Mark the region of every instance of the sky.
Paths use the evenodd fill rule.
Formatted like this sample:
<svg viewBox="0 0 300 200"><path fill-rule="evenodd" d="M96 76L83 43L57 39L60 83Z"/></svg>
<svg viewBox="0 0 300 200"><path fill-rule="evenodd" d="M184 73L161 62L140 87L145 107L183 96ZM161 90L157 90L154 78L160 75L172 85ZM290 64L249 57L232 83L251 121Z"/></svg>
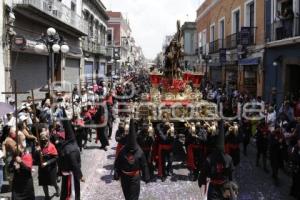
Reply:
<svg viewBox="0 0 300 200"><path fill-rule="evenodd" d="M161 51L163 42L166 35L174 34L176 31L176 21L179 19L182 25L184 21L195 21L196 15L196 11L199 6L203 0L102 0L107 9L107 10L118 11L122 12L124 17L128 18L129 20L132 31L132 35L135 39L137 44L141 46L143 50L145 57L149 59L154 59L157 54Z"/></svg>

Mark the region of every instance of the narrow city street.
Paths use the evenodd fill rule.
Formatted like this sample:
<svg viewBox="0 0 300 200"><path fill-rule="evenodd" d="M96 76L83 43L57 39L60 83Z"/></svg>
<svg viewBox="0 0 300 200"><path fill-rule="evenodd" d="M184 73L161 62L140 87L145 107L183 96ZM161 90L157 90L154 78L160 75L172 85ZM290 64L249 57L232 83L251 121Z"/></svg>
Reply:
<svg viewBox="0 0 300 200"><path fill-rule="evenodd" d="M124 199L119 181L113 181L113 172L112 170L115 157L115 149L116 143L113 136L109 148L106 152L99 149L99 144L95 144L94 141L88 144L88 148L82 152L82 169L87 182L81 184L81 194L83 200L120 200ZM255 166L255 146L251 143L249 150L249 156L245 157L241 155L241 165L235 169L235 180L238 182L240 189L238 200L294 200L288 196L291 180L285 173L280 173L280 185L276 186L273 184L270 173L266 174L262 169ZM148 184L142 183L140 199L143 200L199 200L199 190L197 182L192 182L188 180L188 171L179 164L181 163L175 163L174 166L174 177L168 178L164 183L159 180ZM43 200L43 189L37 185L37 179L35 179L35 193L38 200ZM117 127L118 121L117 119L113 127L113 134L114 135ZM54 193L54 189L52 187L49 194ZM10 192L1 196L10 196ZM37 177L37 171L34 172L34 177ZM60 199L53 196L53 200Z"/></svg>
<svg viewBox="0 0 300 200"><path fill-rule="evenodd" d="M93 199L118 200L124 199L119 181L113 181L113 174L112 170L113 166L116 142L115 144L114 138L111 142L111 146L107 152L101 151L94 144L90 144L89 150L85 150L82 157L84 174L87 174L86 181L82 186L82 199L87 200ZM274 184L271 177L271 173L267 174L260 168L255 167L255 147L252 143L249 149L249 156L245 157L241 154L241 165L235 169L235 179L238 183L240 188L239 199L242 200L293 200L293 198L289 198L289 188L291 184L291 179L285 174L280 172L280 184L277 188ZM159 180L148 184L142 183L140 199L143 200L199 200L199 190L197 182L192 182L188 180L188 171L180 166L180 163L175 163L174 178L168 178L164 183ZM114 128L114 133L116 129L116 122Z"/></svg>
<svg viewBox="0 0 300 200"><path fill-rule="evenodd" d="M88 148L84 150L81 156L82 160L82 168L86 181L81 186L81 194L83 200L120 200L124 199L122 191L119 182L113 180L113 167L116 142L115 143L114 136L117 128L118 120L115 121L113 128L113 136L108 151L99 150L99 144L97 144L93 141L88 144ZM266 174L262 169L255 166L255 146L251 143L249 150L249 156L245 157L241 154L241 164L236 168L234 173L235 179L238 183L240 190L238 198L240 200L293 200L293 198L289 198L289 188L291 184L291 179L284 173L279 173L280 181L279 186L275 186L272 181L271 174ZM188 180L188 171L176 162L174 165L175 170L174 171L175 175L164 182L158 181L146 184L142 183L140 199L143 200L199 200L199 190L197 182L192 182ZM39 187L37 181L37 170L35 170L33 174L35 178L35 189L36 199L40 200L44 199L42 187ZM5 193L0 195L3 197L10 197L11 193ZM50 188L50 194L54 194L54 189ZM56 197L51 198L54 200L60 199Z"/></svg>
<svg viewBox="0 0 300 200"><path fill-rule="evenodd" d="M300 200L300 195L300 0L161 0L157 1L141 0L0 0L0 200L126 200L208 200ZM242 145L249 143L248 153L242 152ZM117 181L114 169L121 180ZM200 171L199 184L196 176ZM261 163L255 162L261 157Z"/></svg>

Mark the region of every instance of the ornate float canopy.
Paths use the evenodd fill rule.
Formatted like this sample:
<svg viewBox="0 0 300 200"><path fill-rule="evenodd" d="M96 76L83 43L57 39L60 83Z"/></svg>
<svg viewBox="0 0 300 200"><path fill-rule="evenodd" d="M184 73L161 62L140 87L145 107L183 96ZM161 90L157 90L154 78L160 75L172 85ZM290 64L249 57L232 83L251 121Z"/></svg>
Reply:
<svg viewBox="0 0 300 200"><path fill-rule="evenodd" d="M150 80L153 88L159 88L161 93L161 101L175 101L175 102L179 101L188 102L195 99L191 98L198 95L195 94L194 95L190 87L199 88L202 80L203 74L189 71L183 71L183 67L180 65L184 56L183 49L183 36L179 20L177 23L177 32L166 49L164 53L165 58L163 72L158 72L157 69L150 73ZM149 94L157 100L157 94ZM155 90L156 93L159 91Z"/></svg>
<svg viewBox="0 0 300 200"><path fill-rule="evenodd" d="M214 120L217 116L215 105L203 100L202 99L202 94L199 89L202 80L203 74L197 72L185 71L181 65L184 55L183 50L183 36L179 20L177 23L177 32L164 53L164 67L160 73L156 68L150 74L151 88L150 93L142 94L142 101L138 106L133 109L135 113L135 118L141 119L148 119L152 121L158 121L165 120L175 122L185 120L192 121L196 121L202 118L209 117Z"/></svg>

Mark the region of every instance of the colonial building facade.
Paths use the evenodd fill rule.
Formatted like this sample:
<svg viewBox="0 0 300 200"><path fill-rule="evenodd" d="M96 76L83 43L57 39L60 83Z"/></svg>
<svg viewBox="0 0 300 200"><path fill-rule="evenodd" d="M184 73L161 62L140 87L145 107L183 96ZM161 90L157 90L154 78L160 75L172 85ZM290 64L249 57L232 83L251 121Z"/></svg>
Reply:
<svg viewBox="0 0 300 200"><path fill-rule="evenodd" d="M112 55L109 63L108 61L108 74L119 74L124 73L129 70L133 70L137 67L139 67L143 65L145 59L141 48L137 45L135 40L132 35L132 31L128 19L125 19L121 12L108 11L107 13L109 17L108 26L107 40L108 46Z"/></svg>
<svg viewBox="0 0 300 200"><path fill-rule="evenodd" d="M108 69L109 67L111 73L115 74L117 73L119 74L122 70L126 68L130 58L130 54L131 32L131 28L130 28L128 20L126 20L123 16L121 12L117 12L109 11L107 13L110 19L109 18L108 25L108 46L112 49L113 55L112 54L112 59L108 64Z"/></svg>
<svg viewBox="0 0 300 200"><path fill-rule="evenodd" d="M198 8L196 21L198 40L198 53L202 59L200 60L203 72L212 80L216 86L220 87L224 86L229 93L235 89L238 89L253 95L262 95L263 89L263 62L265 34L264 33L265 28L264 19L264 1L256 0L207 0Z"/></svg>
<svg viewBox="0 0 300 200"><path fill-rule="evenodd" d="M51 81L66 81L72 86L80 83L81 64L83 59L82 54L80 38L88 34L88 27L81 15L82 11L82 4L81 0L53 0L55 1L42 0L38 1L34 0L5 0L6 7L5 20L9 22L12 12L15 17L13 24L7 23L5 30L5 39L6 43L5 50L5 63L6 71L5 75L6 81L6 91L12 91L12 81L17 80L17 85L19 90L24 91L34 90L37 98L45 96L41 90L47 83L51 75ZM50 27L54 28L60 37L61 44L68 44L69 50L66 54L59 50L51 59L46 48L44 50L36 51L37 45L41 44L42 40L47 34L47 29ZM51 73L49 75L49 65L50 61L53 65L53 69L50 69ZM20 97L24 99L25 95Z"/></svg>
<svg viewBox="0 0 300 200"><path fill-rule="evenodd" d="M300 81L299 77L300 71L300 22L299 18L300 8L300 4L299 0L288 0L284 1L278 0L266 0L266 48L265 71L266 76L265 78L264 95L267 100L278 104L282 103L284 99L288 99L293 100L293 98L300 95Z"/></svg>
<svg viewBox="0 0 300 200"><path fill-rule="evenodd" d="M4 2L0 2L0 40L1 44L0 51L0 102L5 102L5 95L1 93L1 91L5 91L5 84L6 86L5 79L5 73L4 56L3 45L5 41L5 38L2 36L6 35L2 32L4 32L4 10L5 6Z"/></svg>
<svg viewBox="0 0 300 200"><path fill-rule="evenodd" d="M88 25L88 36L83 38L82 48L84 53L84 81L88 84L95 81L98 77L102 77L106 75L107 69L107 56L106 41L107 23L109 18L106 13L106 9L102 2L97 0L82 0L83 4L82 8L83 16Z"/></svg>
<svg viewBox="0 0 300 200"><path fill-rule="evenodd" d="M196 43L197 38L196 23L194 22L186 22L182 25L181 29L183 33L184 56L183 63L185 69L188 70L194 71L197 67L197 63L198 57L196 53L197 46L196 48L197 42Z"/></svg>

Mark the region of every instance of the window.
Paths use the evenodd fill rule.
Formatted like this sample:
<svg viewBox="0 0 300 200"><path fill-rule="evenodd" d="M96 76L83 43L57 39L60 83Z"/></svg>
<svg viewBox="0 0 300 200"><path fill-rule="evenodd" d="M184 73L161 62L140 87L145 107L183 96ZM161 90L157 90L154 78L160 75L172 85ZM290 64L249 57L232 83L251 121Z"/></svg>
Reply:
<svg viewBox="0 0 300 200"><path fill-rule="evenodd" d="M72 2L71 3L71 10L75 12L76 10L76 3Z"/></svg>
<svg viewBox="0 0 300 200"><path fill-rule="evenodd" d="M202 32L199 32L198 35L198 47L202 47L203 46L202 39Z"/></svg>
<svg viewBox="0 0 300 200"><path fill-rule="evenodd" d="M224 39L225 37L225 19L224 18L220 20L219 23L219 39Z"/></svg>
<svg viewBox="0 0 300 200"><path fill-rule="evenodd" d="M107 32L105 28L102 28L100 33L101 35L101 45L105 46L106 45L106 41L107 39L106 36L107 38L106 33Z"/></svg>
<svg viewBox="0 0 300 200"><path fill-rule="evenodd" d="M202 32L202 39L203 53L206 54L208 53L207 42L207 31L205 30L203 31Z"/></svg>
<svg viewBox="0 0 300 200"><path fill-rule="evenodd" d="M95 42L98 43L99 43L99 26L97 23L95 26Z"/></svg>
<svg viewBox="0 0 300 200"><path fill-rule="evenodd" d="M245 7L245 26L251 27L255 27L255 4L254 0L249 0L251 1L246 2Z"/></svg>
<svg viewBox="0 0 300 200"><path fill-rule="evenodd" d="M219 29L218 37L219 35L218 40L219 38L218 43L218 48L224 48L225 46L224 47L225 32L225 17L224 17L220 20L219 21L219 27L218 31Z"/></svg>
<svg viewBox="0 0 300 200"><path fill-rule="evenodd" d="M215 25L214 24L210 26L210 42L213 42L215 39Z"/></svg>
<svg viewBox="0 0 300 200"><path fill-rule="evenodd" d="M107 32L107 44L109 45L113 45L113 35L112 37L113 33L112 35L112 29L108 29Z"/></svg>
<svg viewBox="0 0 300 200"><path fill-rule="evenodd" d="M237 9L232 12L232 33L235 34L233 33L238 33L240 29L240 8Z"/></svg>

